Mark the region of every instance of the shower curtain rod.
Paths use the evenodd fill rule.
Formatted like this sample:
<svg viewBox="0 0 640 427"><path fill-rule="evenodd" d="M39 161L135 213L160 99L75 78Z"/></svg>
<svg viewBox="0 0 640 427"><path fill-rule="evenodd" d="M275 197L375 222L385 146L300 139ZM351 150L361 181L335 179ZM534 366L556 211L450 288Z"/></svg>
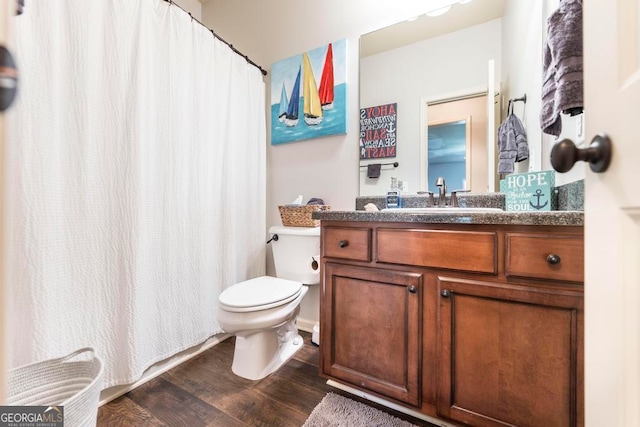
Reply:
<svg viewBox="0 0 640 427"><path fill-rule="evenodd" d="M261 72L263 76L267 76L267 71L257 64L248 58L248 56L243 54L238 50L230 43L225 40L214 32L213 30L209 28L200 21L198 19L194 18L192 14L184 9L179 5L172 0L163 0L166 2L177 7L190 16L192 21L194 21L198 23L204 27L211 32L213 36L224 43L229 46L232 51L241 56L245 58L248 63L258 68Z"/></svg>

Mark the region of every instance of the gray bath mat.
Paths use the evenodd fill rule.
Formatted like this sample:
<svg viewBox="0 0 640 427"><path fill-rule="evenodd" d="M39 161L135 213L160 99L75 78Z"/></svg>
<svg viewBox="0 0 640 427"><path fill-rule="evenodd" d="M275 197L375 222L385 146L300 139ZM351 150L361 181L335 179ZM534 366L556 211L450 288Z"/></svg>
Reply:
<svg viewBox="0 0 640 427"><path fill-rule="evenodd" d="M314 409L305 423L302 427L370 427L374 426L385 427L415 427L415 425L364 404L333 393L328 393Z"/></svg>

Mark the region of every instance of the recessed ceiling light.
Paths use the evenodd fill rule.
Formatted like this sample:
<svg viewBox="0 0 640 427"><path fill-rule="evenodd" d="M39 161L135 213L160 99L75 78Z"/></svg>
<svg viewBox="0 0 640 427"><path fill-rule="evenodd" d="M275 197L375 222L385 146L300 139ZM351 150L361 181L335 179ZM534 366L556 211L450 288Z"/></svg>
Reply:
<svg viewBox="0 0 640 427"><path fill-rule="evenodd" d="M442 15L449 11L451 7L452 6L448 5L434 10L426 13L427 16L434 17Z"/></svg>
<svg viewBox="0 0 640 427"><path fill-rule="evenodd" d="M411 22L417 20L418 18L418 16L416 16L406 19L407 22Z"/></svg>

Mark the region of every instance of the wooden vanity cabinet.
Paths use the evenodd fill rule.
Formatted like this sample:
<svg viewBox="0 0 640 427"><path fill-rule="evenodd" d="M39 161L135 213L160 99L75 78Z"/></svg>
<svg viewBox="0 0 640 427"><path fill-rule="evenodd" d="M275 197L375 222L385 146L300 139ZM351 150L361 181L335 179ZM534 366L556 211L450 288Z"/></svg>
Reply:
<svg viewBox="0 0 640 427"><path fill-rule="evenodd" d="M324 374L356 386L417 407L420 402L420 369L421 333L420 329L422 276L416 273L373 269L326 262L324 266L323 317L321 366Z"/></svg>
<svg viewBox="0 0 640 427"><path fill-rule="evenodd" d="M581 372L583 323L582 296L572 291L565 292L546 288L533 290L529 287L444 277L438 277L438 290L441 296L438 321L439 371L437 413L444 417L475 426L574 426L583 424L578 395L581 382L577 374Z"/></svg>
<svg viewBox="0 0 640 427"><path fill-rule="evenodd" d="M583 228L578 226L526 226L323 221L321 236L322 261L320 374L341 383L395 402L431 416L470 426L584 426L583 355Z"/></svg>

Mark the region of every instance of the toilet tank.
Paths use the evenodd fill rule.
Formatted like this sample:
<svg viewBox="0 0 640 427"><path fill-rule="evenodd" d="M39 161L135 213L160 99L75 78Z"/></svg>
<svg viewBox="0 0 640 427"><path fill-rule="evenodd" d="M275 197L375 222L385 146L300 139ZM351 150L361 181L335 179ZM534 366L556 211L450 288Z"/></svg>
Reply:
<svg viewBox="0 0 640 427"><path fill-rule="evenodd" d="M319 273L320 269L320 227L295 227L273 226L268 230L272 237L277 234L279 239L271 241L275 269L277 277L300 282L309 285L318 284L320 277Z"/></svg>

